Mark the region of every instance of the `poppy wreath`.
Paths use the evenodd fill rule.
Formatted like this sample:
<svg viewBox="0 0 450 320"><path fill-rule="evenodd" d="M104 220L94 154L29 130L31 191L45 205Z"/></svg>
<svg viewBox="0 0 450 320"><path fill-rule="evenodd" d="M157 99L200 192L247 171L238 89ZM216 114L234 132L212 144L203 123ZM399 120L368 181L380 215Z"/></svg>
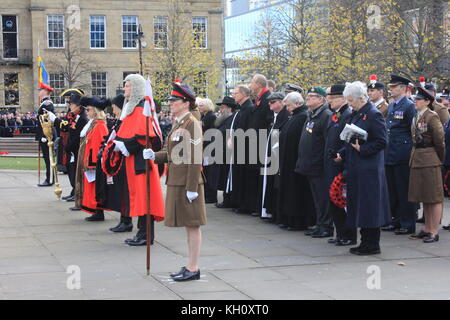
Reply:
<svg viewBox="0 0 450 320"><path fill-rule="evenodd" d="M120 152L115 152L114 149L115 145L113 141L109 141L106 145L103 152L102 157L102 169L105 174L109 176L113 176L117 175L122 165L123 159L122 153Z"/></svg>
<svg viewBox="0 0 450 320"><path fill-rule="evenodd" d="M347 203L346 198L343 192L345 183L345 179L343 173L339 173L333 180L333 181L330 187L329 192L330 199L337 207L342 208L346 207Z"/></svg>

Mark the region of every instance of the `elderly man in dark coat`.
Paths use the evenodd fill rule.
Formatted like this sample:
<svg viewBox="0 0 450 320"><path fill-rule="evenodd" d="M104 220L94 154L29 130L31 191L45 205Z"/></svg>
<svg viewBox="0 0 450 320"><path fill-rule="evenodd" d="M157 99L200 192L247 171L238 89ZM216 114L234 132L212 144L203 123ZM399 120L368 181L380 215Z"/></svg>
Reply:
<svg viewBox="0 0 450 320"><path fill-rule="evenodd" d="M340 162L344 158L345 175L347 186L347 228L361 228L361 245L350 249L351 254L364 255L380 254L380 227L384 225L390 221L389 202L384 163L384 152L387 142L387 134L385 121L383 116L369 101L366 84L358 81L347 85L343 93L349 104L354 110L348 124L354 125L367 132L367 139L349 139L344 148L339 152L335 161Z"/></svg>
<svg viewBox="0 0 450 320"><path fill-rule="evenodd" d="M310 226L314 225L314 206L309 183L306 176L296 173L295 169L298 156L297 152L291 152L297 150L302 132L303 127L307 118L307 108L304 104L304 100L302 96L299 92L291 92L285 97L284 101L286 110L291 114L281 133L279 140L280 146L279 150L280 168L278 177L279 181L278 203L276 222L280 228L290 231L305 230Z"/></svg>
<svg viewBox="0 0 450 320"><path fill-rule="evenodd" d="M328 100L333 114L329 123L326 137L324 165L326 183L328 190L337 175L343 171L342 165L335 162L336 153L344 146L344 142L340 138L341 133L352 112L350 107L349 107L343 94L345 88L345 84L337 84L332 86L328 95ZM338 246L356 245L356 228L346 229L346 213L344 209L337 206L331 201L329 201L328 208L328 214L332 217L336 231L336 238L328 241L330 244L334 244Z"/></svg>

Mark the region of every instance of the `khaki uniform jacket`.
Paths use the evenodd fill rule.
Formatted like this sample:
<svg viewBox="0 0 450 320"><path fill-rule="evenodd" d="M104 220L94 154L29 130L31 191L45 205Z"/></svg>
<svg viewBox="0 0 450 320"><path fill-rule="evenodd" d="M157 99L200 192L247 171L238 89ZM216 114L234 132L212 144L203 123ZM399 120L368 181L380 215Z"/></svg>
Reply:
<svg viewBox="0 0 450 320"><path fill-rule="evenodd" d="M449 119L450 115L448 110L443 104L439 103L436 101L434 101L432 105L433 111L437 113L443 126L445 126L447 123Z"/></svg>
<svg viewBox="0 0 450 320"><path fill-rule="evenodd" d="M382 114L384 118L386 118L388 113L388 104L384 99L383 102L377 106L377 108Z"/></svg>
<svg viewBox="0 0 450 320"><path fill-rule="evenodd" d="M416 116L413 121L411 128L412 137L414 145L411 153L410 164L410 168L423 168L441 166L444 160L445 153L444 132L441 122L437 113L429 109L427 109L417 122ZM427 147L423 148L419 148L415 145L420 142L420 136L422 136L422 143Z"/></svg>
<svg viewBox="0 0 450 320"><path fill-rule="evenodd" d="M165 226L180 227L185 226L194 227L202 225L206 223L206 214L203 185L205 181L202 172L203 146L202 128L200 123L190 112L179 121L175 123L167 138L165 146L161 151L155 153L155 162L160 164L163 163L168 163L167 175L166 180L167 190L165 208ZM200 195L191 203L187 200L186 191L196 192Z"/></svg>

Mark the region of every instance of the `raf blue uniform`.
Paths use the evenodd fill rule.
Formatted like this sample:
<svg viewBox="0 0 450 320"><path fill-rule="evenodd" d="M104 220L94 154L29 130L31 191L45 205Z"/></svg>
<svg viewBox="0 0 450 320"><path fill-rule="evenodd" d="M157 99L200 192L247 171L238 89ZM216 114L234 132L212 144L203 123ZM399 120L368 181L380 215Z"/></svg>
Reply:
<svg viewBox="0 0 450 320"><path fill-rule="evenodd" d="M409 234L415 232L416 204L408 202L409 175L410 175L409 161L412 148L411 125L416 113L414 103L404 96L400 100L390 103L388 107L388 114L386 119L388 138L388 145L385 158L386 170L386 176L388 185L391 213L393 218L392 225L397 228L407 229Z"/></svg>

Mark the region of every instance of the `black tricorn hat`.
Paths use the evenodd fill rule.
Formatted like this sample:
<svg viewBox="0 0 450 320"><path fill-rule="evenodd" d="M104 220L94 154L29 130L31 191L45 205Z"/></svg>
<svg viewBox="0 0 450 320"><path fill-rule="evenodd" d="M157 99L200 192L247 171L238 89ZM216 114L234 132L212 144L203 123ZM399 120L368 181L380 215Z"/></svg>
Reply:
<svg viewBox="0 0 450 320"><path fill-rule="evenodd" d="M82 96L81 96L77 94L71 94L69 97L68 103L70 104L74 104L79 106L80 104L80 103Z"/></svg>
<svg viewBox="0 0 450 320"><path fill-rule="evenodd" d="M418 99L423 99L428 100L432 102L435 100L434 96L427 90L421 87L418 87L417 89L417 93L415 98Z"/></svg>
<svg viewBox="0 0 450 320"><path fill-rule="evenodd" d="M90 106L94 107L100 110L103 110L110 106L111 106L111 101L108 99L100 99L96 97L88 96L84 96L81 98L80 105L85 107Z"/></svg>
<svg viewBox="0 0 450 320"><path fill-rule="evenodd" d="M217 103L215 104L219 106L223 105L227 105L228 107L235 108L237 107L237 103L235 101L232 97L225 96L222 101L223 102Z"/></svg>
<svg viewBox="0 0 450 320"><path fill-rule="evenodd" d="M70 96L75 94L81 96L85 95L85 93L82 89L74 88L71 88L67 89L60 94L61 97L70 97Z"/></svg>
<svg viewBox="0 0 450 320"><path fill-rule="evenodd" d="M409 79L405 77L398 75L392 74L391 77L391 79L389 83L390 86L400 85L400 84L408 86L408 85L413 82Z"/></svg>
<svg viewBox="0 0 450 320"><path fill-rule="evenodd" d="M332 86L331 87L330 92L326 95L343 95L343 93L345 89L345 84L336 84Z"/></svg>
<svg viewBox="0 0 450 320"><path fill-rule="evenodd" d="M188 85L182 84L181 84L179 79L176 79L173 85L173 90L170 97L168 99L169 101L173 100L177 100L181 99L182 100L191 102L195 102L196 98L195 94L193 92L189 87Z"/></svg>

